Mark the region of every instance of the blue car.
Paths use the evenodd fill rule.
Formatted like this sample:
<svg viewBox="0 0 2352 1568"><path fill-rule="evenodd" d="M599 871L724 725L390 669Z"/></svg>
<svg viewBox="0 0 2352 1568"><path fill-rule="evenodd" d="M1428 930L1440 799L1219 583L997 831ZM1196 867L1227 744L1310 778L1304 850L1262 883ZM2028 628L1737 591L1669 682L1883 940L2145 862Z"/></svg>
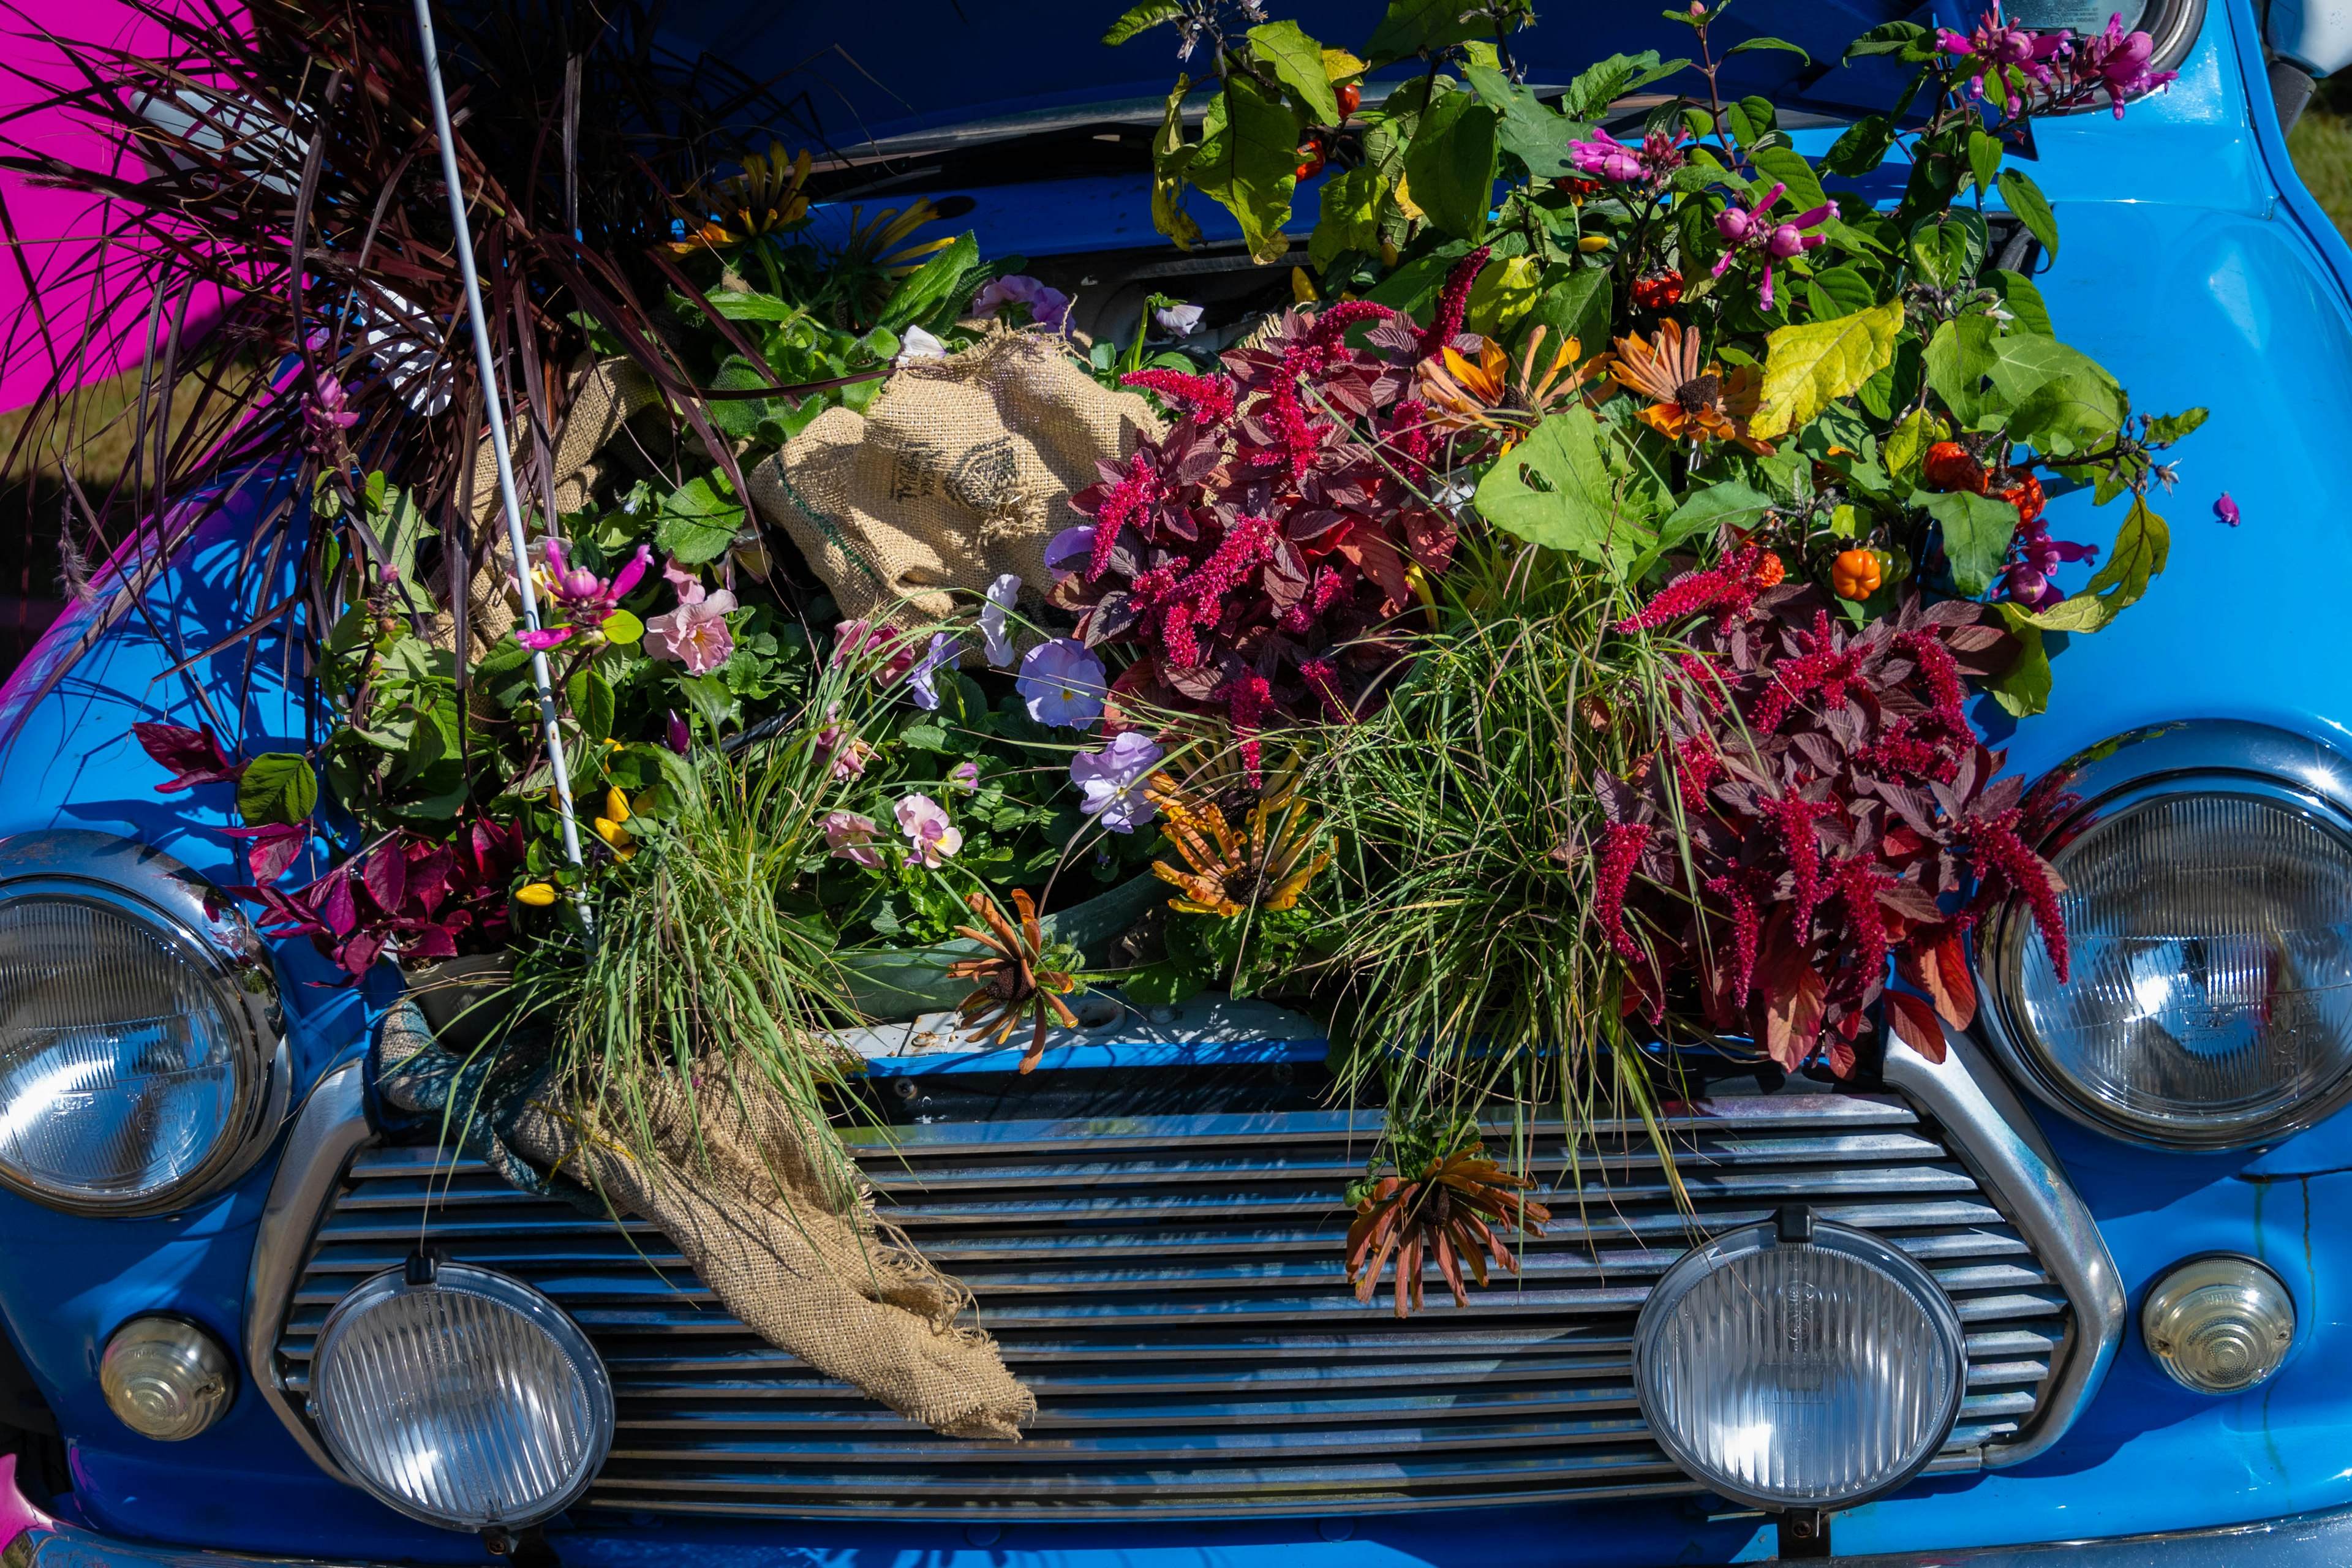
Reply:
<svg viewBox="0 0 2352 1568"><path fill-rule="evenodd" d="M2250 0L2119 0L2179 79L2122 118L2088 112L2037 124L2033 170L2067 237L2036 279L2056 325L2156 407L2210 406L2190 461L2237 514L2178 525L2168 571L2134 614L2098 637L2048 638L2064 673L2046 713L1970 712L2011 768L2060 803L2044 852L2100 913L2077 936L2108 955L2058 986L1999 921L1978 942L1979 1024L1937 1062L1892 1051L1874 1085L1732 1078L1670 1121L1705 1247L1697 1248L1639 1123L1599 1129L1606 1200L1552 1194L1566 1244L1535 1257L1524 1279L1404 1320L1360 1305L1340 1274L1332 1194L1363 1165L1369 1123L1325 1100L1324 1043L1302 1019L1213 1006L1116 1028L1059 1071L1017 1087L998 1058L877 1061L875 1079L898 1125L866 1163L893 1220L971 1287L1040 1417L1019 1444L940 1438L772 1349L721 1307L658 1232L518 1191L488 1166L399 1135L366 1068L396 976L352 986L305 942L263 940L222 887L241 879L225 816L199 793L170 795L129 726L241 710L246 731L302 750L316 711L292 662L206 658L236 628L257 570L231 509L142 594L70 606L0 691L0 1415L16 1438L0 1476L6 1568L225 1568L232 1563L828 1565L832 1568L1382 1568L1412 1563L1627 1568L1831 1556L1881 1563L2316 1564L2352 1562L2352 533L2334 518L2352 452L2352 254L2296 179L2280 127L2340 52L2329 8L2273 1L2267 39ZM759 78L834 46L860 69L835 73L836 224L857 191L925 194L1078 301L1078 326L1111 335L1159 288L1215 301L1267 290L1229 223L1182 257L1154 235L1145 145L1162 113L1159 59L1097 49L1094 13L918 0L895 7L675 6L663 26ZM1768 1247L1820 1218L1872 1238L1967 1361L1949 1435L1892 1490L1832 1513L1763 1509L1716 1478L1744 1434L1636 1391L1664 1344L1644 1306L1694 1288L1688 1259ZM561 1513L527 1529L437 1530L338 1463L310 1396L323 1339L411 1258L520 1293L608 1384L616 1421ZM1738 56L1731 89L1769 94L1811 156L1878 101L1885 79L1766 49ZM1651 8L1561 5L1528 37L1528 72L1664 41ZM1832 62L1857 32L1914 12L1881 0L1755 0L1733 19ZM2240 1051L2254 971L2231 937L2252 918L2311 970L2274 1051ZM1794 1419L1773 1462L1825 1475L1868 1461L1885 1432ZM143 1050L184 1062L192 1030L217 1042L202 1083L115 1077ZM2111 6L2028 0L2027 26L2097 27ZM65 952L109 994L47 995ZM1300 13L1318 37L1362 30L1331 0ZM1568 1169L1561 1130L1536 1128L1537 1174ZM366 1398L398 1405L407 1373L359 1370ZM1903 1376L1824 1356L1822 1379Z"/></svg>

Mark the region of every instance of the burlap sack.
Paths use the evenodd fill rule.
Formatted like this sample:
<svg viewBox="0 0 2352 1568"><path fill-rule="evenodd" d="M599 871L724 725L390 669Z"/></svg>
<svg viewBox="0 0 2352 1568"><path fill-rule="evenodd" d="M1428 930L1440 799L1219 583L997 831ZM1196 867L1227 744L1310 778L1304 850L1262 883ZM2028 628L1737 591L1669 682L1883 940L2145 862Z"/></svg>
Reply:
<svg viewBox="0 0 2352 1568"><path fill-rule="evenodd" d="M1047 585L1044 549L1055 534L1083 521L1069 510L1070 494L1098 480L1097 461L1121 459L1162 428L1142 396L1106 390L1070 360L1054 336L1003 332L950 357L905 362L863 416L844 407L830 408L750 476L752 499L765 521L786 530L830 588L844 616L906 626L947 616L957 605L948 589L982 593L999 574L1015 573L1034 591Z"/></svg>
<svg viewBox="0 0 2352 1568"><path fill-rule="evenodd" d="M647 1112L658 1159L643 1166L597 1124L595 1109L560 1095L527 1104L514 1121L513 1143L519 1152L593 1188L615 1207L652 1220L730 1311L763 1338L902 1415L950 1436L1014 1440L1035 1412L1034 1396L1008 1373L989 1335L954 1323L971 1299L873 1215L864 1194L845 1204L834 1199L807 1151L799 1117L763 1086L715 1062L702 1068L692 1102L682 1087L658 1080L648 1093Z"/></svg>
<svg viewBox="0 0 2352 1568"><path fill-rule="evenodd" d="M554 500L559 516L585 507L601 474L595 458L629 418L657 402L660 395L653 380L625 357L599 362L584 354L574 364L569 384L569 406L551 445ZM467 591L470 657L479 658L507 636L518 616L510 584L512 562L497 478L495 447L486 437L478 448L470 488L473 555ZM523 484L524 458L530 438L528 416L519 414L512 421L510 442L519 485ZM440 647L455 648L455 616L446 608L435 619L431 638ZM446 606L453 597L446 566L441 580L432 584L436 602ZM518 495L527 511L535 515L542 505L536 492Z"/></svg>

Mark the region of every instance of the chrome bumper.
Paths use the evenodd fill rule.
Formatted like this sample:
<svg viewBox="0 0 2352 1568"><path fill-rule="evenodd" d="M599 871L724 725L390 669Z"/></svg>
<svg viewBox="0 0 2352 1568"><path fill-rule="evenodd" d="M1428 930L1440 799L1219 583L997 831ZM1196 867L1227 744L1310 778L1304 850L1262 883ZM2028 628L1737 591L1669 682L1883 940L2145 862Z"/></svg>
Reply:
<svg viewBox="0 0 2352 1568"><path fill-rule="evenodd" d="M1845 1568L2337 1568L2352 1560L2352 1507L2245 1524L2127 1537L1999 1547L1977 1547L1832 1559ZM0 1553L0 1568L370 1568L365 1564L308 1559L271 1559L116 1541L70 1525L50 1522L26 1528ZM727 1568L730 1553L722 1549L695 1554L716 1568ZM1386 1556L1375 1540L1366 1540L1367 1557ZM755 1549L744 1557L766 1556ZM1064 1559L1090 1555L1071 1552Z"/></svg>

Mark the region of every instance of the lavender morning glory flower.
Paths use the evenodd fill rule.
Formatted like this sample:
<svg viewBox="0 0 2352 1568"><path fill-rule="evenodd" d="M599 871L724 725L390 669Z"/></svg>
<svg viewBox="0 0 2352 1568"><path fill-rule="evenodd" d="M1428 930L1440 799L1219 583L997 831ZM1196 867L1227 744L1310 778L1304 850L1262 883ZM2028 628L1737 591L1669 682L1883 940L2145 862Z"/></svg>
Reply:
<svg viewBox="0 0 2352 1568"><path fill-rule="evenodd" d="M992 668L1010 668L1014 661L1013 647L1006 629L1006 617L1023 583L1018 574L1005 574L994 578L986 593L986 602L979 615L979 627L984 640L986 659Z"/></svg>
<svg viewBox="0 0 2352 1568"><path fill-rule="evenodd" d="M1145 794L1150 775L1165 753L1141 731L1129 730L1115 735L1097 752L1075 755L1070 765L1070 779L1083 791L1082 813L1097 818L1107 830L1124 834L1154 818L1159 811Z"/></svg>
<svg viewBox="0 0 2352 1568"><path fill-rule="evenodd" d="M1073 638L1055 638L1029 650L1022 661L1015 687L1033 720L1045 725L1088 729L1101 717L1108 688L1103 663L1089 649Z"/></svg>
<svg viewBox="0 0 2352 1568"><path fill-rule="evenodd" d="M918 708L927 711L938 710L941 700L935 685L935 676L940 668L954 663L961 652L961 641L942 632L931 636L928 650L908 672L908 680L912 699Z"/></svg>

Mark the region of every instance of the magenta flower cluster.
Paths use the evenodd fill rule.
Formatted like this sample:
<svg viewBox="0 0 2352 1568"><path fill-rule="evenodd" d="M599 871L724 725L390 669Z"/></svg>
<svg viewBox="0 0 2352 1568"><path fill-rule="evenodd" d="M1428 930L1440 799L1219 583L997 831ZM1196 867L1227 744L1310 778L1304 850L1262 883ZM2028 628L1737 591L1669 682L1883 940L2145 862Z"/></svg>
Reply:
<svg viewBox="0 0 2352 1568"><path fill-rule="evenodd" d="M1785 185L1775 182L1748 209L1731 205L1716 218L1717 228L1730 246L1714 266L1713 274L1719 278L1743 252L1759 255L1763 261L1759 304L1767 312L1774 308L1774 266L1825 244L1822 235L1806 232L1838 216L1837 203L1830 201L1785 220L1775 221L1769 212L1785 192Z"/></svg>
<svg viewBox="0 0 2352 1568"><path fill-rule="evenodd" d="M2116 118L2124 116L2126 100L2167 87L2179 77L2176 71L2151 69L2154 42L2146 31L2125 31L2119 14L2112 15L2104 32L2077 39L2065 32L2035 32L2011 23L1997 2L1969 35L1941 27L1936 34L1936 47L1944 54L1963 58L1973 69L1968 90L1981 100L1987 74L2004 74L2013 87L2035 89L2045 100L2037 109L2071 108L2093 102L2104 92Z"/></svg>

